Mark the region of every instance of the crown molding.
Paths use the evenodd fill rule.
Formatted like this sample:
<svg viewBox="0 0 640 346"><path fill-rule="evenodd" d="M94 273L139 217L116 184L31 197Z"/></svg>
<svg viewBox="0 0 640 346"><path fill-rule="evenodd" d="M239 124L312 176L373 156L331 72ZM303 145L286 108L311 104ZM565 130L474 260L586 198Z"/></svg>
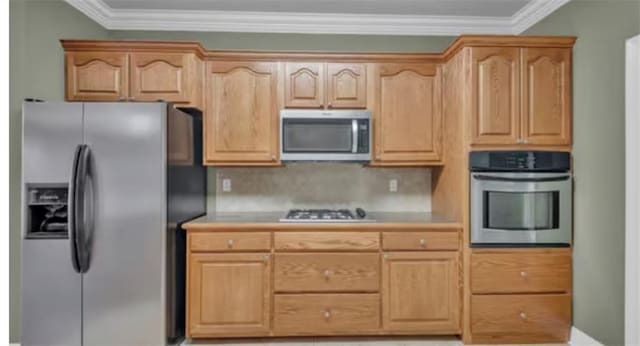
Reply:
<svg viewBox="0 0 640 346"><path fill-rule="evenodd" d="M454 36L466 34L490 34L505 35L520 34L570 0L534 0L511 17L436 16L379 15L307 13L289 13L230 11L190 11L162 10L112 9L101 0L64 0L107 29L112 30L200 31L221 32L333 34L445 36Z"/></svg>

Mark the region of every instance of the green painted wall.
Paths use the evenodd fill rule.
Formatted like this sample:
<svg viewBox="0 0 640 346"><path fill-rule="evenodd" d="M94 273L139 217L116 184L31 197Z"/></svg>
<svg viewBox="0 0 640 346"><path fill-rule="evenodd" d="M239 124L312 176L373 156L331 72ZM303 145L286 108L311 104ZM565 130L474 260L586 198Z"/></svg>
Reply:
<svg viewBox="0 0 640 346"><path fill-rule="evenodd" d="M625 201L624 171L625 71L625 40L640 33L640 1L574 0L528 30L525 34L548 35L576 35L578 39L574 48L573 76L573 124L575 181L574 188L574 326L607 345L624 345L624 263L625 243L624 213Z"/></svg>
<svg viewBox="0 0 640 346"><path fill-rule="evenodd" d="M10 139L10 230L9 234L10 252L10 342L18 342L20 333L20 192L21 166L21 104L24 97L35 97L50 100L62 100L64 96L63 51L58 41L62 37L89 38L107 38L109 32L61 0L10 0L10 102L9 107Z"/></svg>

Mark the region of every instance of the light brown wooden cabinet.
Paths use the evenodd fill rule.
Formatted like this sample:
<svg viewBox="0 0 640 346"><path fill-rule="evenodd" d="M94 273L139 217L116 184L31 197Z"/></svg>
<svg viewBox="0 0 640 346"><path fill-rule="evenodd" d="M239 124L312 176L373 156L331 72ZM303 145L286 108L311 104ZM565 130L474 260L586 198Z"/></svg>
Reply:
<svg viewBox="0 0 640 346"><path fill-rule="evenodd" d="M202 63L198 57L192 53L146 52L103 52L81 51L79 52L66 52L66 101L153 101L162 100L179 104L200 107L202 96Z"/></svg>
<svg viewBox="0 0 640 346"><path fill-rule="evenodd" d="M65 99L68 101L116 101L125 99L129 93L129 86L128 75L129 77L128 56L126 53L114 52L65 52L65 76L66 81L65 90Z"/></svg>
<svg viewBox="0 0 640 346"><path fill-rule="evenodd" d="M229 254L194 253L189 255L188 272L188 310L187 335L191 337L209 337L218 335L231 336L253 336L268 335L270 330L271 302L271 259L269 254L250 253L236 254Z"/></svg>
<svg viewBox="0 0 640 346"><path fill-rule="evenodd" d="M566 146L571 145L571 48L476 47L471 48L472 124L471 145L533 145Z"/></svg>
<svg viewBox="0 0 640 346"><path fill-rule="evenodd" d="M286 62L284 87L285 91L285 108L322 108L326 109L355 108L366 108L366 64L354 63L341 63L333 62L329 63L315 62Z"/></svg>
<svg viewBox="0 0 640 346"><path fill-rule="evenodd" d="M376 75L375 87L377 104L374 116L375 137L374 146L374 164L381 165L437 165L442 163L442 133L443 129L442 110L442 92L440 67L435 64L426 64L412 63L402 64L388 63L379 65Z"/></svg>
<svg viewBox="0 0 640 346"><path fill-rule="evenodd" d="M272 62L230 61L208 62L206 72L206 101L204 122L205 164L238 165L279 165L278 156L278 113L277 90L277 64Z"/></svg>
<svg viewBox="0 0 640 346"><path fill-rule="evenodd" d="M426 332L434 334L455 334L460 332L460 290L458 258L460 253L455 252L397 252L385 253L383 257L382 291L383 303L382 307L383 327L386 331L404 333Z"/></svg>

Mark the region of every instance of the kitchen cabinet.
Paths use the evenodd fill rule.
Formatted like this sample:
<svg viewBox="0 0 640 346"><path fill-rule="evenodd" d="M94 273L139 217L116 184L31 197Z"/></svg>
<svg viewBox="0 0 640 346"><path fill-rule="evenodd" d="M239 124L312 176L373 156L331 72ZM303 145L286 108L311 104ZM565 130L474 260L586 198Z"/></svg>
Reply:
<svg viewBox="0 0 640 346"><path fill-rule="evenodd" d="M442 110L442 95L440 67L435 64L425 64L413 63L401 64L389 63L379 65L375 83L377 106L374 115L375 136L374 145L374 164L381 165L437 165L442 163L442 133L443 129Z"/></svg>
<svg viewBox="0 0 640 346"><path fill-rule="evenodd" d="M522 48L523 69L522 100L523 138L525 143L537 145L571 145L571 75L571 49L565 48Z"/></svg>
<svg viewBox="0 0 640 346"><path fill-rule="evenodd" d="M313 62L285 62L285 80L284 84L285 94L285 108L309 108L332 109L366 108L366 69L365 64L353 63L341 63L333 62L329 63Z"/></svg>
<svg viewBox="0 0 640 346"><path fill-rule="evenodd" d="M437 334L458 334L460 329L460 308L459 303L460 293L458 269L458 252L437 252L393 252L384 254L382 281L382 304L383 328L388 331L406 333L417 332Z"/></svg>
<svg viewBox="0 0 640 346"><path fill-rule="evenodd" d="M523 145L556 146L567 146L571 144L571 48L543 48L533 47L529 48L509 47L471 47L472 123L471 145L494 145L517 146Z"/></svg>
<svg viewBox="0 0 640 346"><path fill-rule="evenodd" d="M188 337L212 337L217 335L232 336L253 336L268 335L270 330L271 302L271 256L266 253L227 253L221 254L201 253L189 254L188 273L188 300L187 304L188 318Z"/></svg>
<svg viewBox="0 0 640 346"><path fill-rule="evenodd" d="M204 120L205 164L212 165L279 165L278 156L278 118L277 85L277 64L273 62L229 61L208 62L206 73L206 103Z"/></svg>
<svg viewBox="0 0 640 346"><path fill-rule="evenodd" d="M129 91L128 74L129 76L128 59L127 53L113 52L65 52L65 80L66 78L65 99L68 101L116 101L125 99L128 95Z"/></svg>
<svg viewBox="0 0 640 346"><path fill-rule="evenodd" d="M146 52L114 52L74 51L66 53L66 101L154 101L161 100L189 106L200 107L202 95L202 63L194 53Z"/></svg>

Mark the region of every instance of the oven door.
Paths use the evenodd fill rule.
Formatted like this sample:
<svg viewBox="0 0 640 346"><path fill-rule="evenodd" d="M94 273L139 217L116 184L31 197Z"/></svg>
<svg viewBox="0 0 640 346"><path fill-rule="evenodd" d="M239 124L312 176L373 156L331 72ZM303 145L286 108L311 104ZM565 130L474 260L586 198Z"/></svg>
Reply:
<svg viewBox="0 0 640 346"><path fill-rule="evenodd" d="M572 181L569 173L504 173L472 172L471 177L471 246L568 246L571 242L572 216Z"/></svg>
<svg viewBox="0 0 640 346"><path fill-rule="evenodd" d="M283 111L281 117L281 160L286 161L370 161L369 113L354 111L329 111L325 112L296 110L296 111Z"/></svg>

